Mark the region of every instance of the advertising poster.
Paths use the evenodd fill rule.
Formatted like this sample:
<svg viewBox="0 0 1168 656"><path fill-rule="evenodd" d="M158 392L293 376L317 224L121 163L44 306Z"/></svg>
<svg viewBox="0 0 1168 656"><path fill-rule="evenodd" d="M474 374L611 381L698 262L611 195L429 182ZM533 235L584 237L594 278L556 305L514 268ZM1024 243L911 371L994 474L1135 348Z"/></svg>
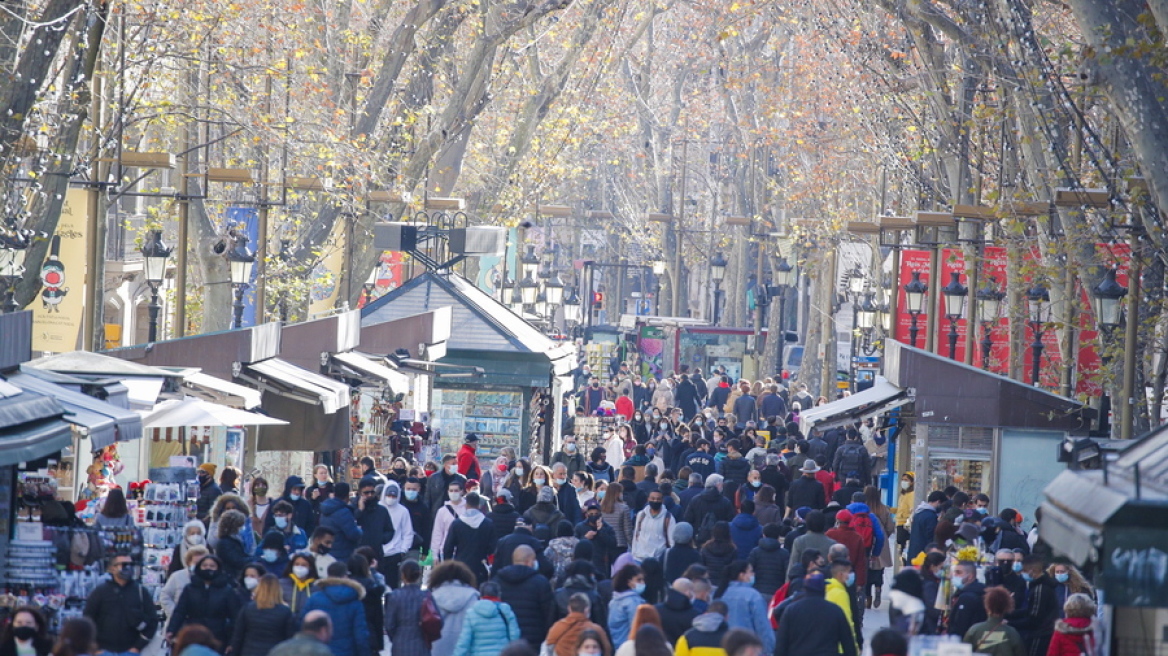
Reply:
<svg viewBox="0 0 1168 656"><path fill-rule="evenodd" d="M59 353L80 349L84 310L84 284L86 273L86 242L89 195L87 190L78 188L67 191L57 229L50 246L49 255L40 266L39 274L42 280L41 303L34 302L30 305L34 318L32 350ZM31 269L39 264L26 261L26 268Z"/></svg>
<svg viewBox="0 0 1168 656"><path fill-rule="evenodd" d="M937 292L937 305L935 309L938 319L935 327L937 331L935 342L939 354L950 357L949 342L952 324L947 314L947 297L942 293L942 289L950 284L954 273L958 274L958 282L968 288L970 283L966 269L963 250L958 249L942 249L939 267L939 276ZM968 326L968 317L974 298L975 290L969 289L962 310L962 316L956 322L957 339L954 358L958 361L964 362L965 354L965 343Z"/></svg>
<svg viewBox="0 0 1168 656"><path fill-rule="evenodd" d="M329 237L323 246L319 261L311 273L311 283L309 313L310 317L334 309L341 293L340 284L347 246L347 223L343 220L336 220Z"/></svg>
<svg viewBox="0 0 1168 656"><path fill-rule="evenodd" d="M920 280L931 286L932 282L929 278L929 269L930 253L926 250L904 250L901 254L901 267L898 278L897 294L899 295L898 306L898 314L893 328L894 332L894 338L898 341L912 345L910 338L912 322L912 318L907 309L906 297L904 288L912 279L912 273L916 271L920 272ZM917 318L917 326L919 330L915 346L922 349L926 342L927 313L930 309L927 306Z"/></svg>

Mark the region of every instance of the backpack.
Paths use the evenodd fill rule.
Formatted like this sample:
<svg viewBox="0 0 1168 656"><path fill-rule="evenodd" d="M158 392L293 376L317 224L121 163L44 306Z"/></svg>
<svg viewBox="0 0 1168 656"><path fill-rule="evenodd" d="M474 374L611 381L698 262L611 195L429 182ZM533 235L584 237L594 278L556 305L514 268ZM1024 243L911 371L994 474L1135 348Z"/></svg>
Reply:
<svg viewBox="0 0 1168 656"><path fill-rule="evenodd" d="M778 629L778 619L773 613L783 601L788 597L790 583L788 580L776 591L768 605L767 613L771 623L772 629Z"/></svg>
<svg viewBox="0 0 1168 656"><path fill-rule="evenodd" d="M874 530L871 517L868 512L861 512L857 513L853 513L850 525L862 538L865 549L870 552L874 544Z"/></svg>
<svg viewBox="0 0 1168 656"><path fill-rule="evenodd" d="M862 444L854 443L846 443L840 446L838 459L839 465L836 469L836 474L841 480L846 477L849 472L856 472L859 476L860 480L865 480L866 474L864 463L864 456L868 454L866 449Z"/></svg>
<svg viewBox="0 0 1168 656"><path fill-rule="evenodd" d="M704 544L710 540L712 536L712 528L718 522L713 512L707 512L704 515L696 532L696 540L695 544Z"/></svg>
<svg viewBox="0 0 1168 656"><path fill-rule="evenodd" d="M443 619L441 613L433 599L432 595L427 593L424 598L422 603L420 617L420 626L422 636L429 645L436 641L441 637L443 625Z"/></svg>

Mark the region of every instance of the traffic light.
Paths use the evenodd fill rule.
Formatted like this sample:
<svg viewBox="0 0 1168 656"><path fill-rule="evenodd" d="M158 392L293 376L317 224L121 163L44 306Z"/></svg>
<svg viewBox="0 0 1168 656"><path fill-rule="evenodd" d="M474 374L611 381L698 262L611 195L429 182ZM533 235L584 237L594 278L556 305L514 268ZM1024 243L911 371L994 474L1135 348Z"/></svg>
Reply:
<svg viewBox="0 0 1168 656"><path fill-rule="evenodd" d="M593 292L593 302L592 304L594 308L603 308L604 300L604 292Z"/></svg>

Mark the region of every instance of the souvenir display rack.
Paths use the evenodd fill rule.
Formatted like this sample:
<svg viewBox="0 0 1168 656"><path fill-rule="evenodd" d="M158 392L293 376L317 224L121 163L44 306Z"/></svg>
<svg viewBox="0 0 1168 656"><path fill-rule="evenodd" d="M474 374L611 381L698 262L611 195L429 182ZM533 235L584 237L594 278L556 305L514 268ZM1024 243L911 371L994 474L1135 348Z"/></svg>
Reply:
<svg viewBox="0 0 1168 656"><path fill-rule="evenodd" d="M440 445L443 452L454 453L460 448L467 433L473 432L479 435L478 457L483 461L495 458L503 447L512 447L518 452L521 446L523 405L523 392L514 391L435 389L433 408L431 415L433 427L442 430Z"/></svg>
<svg viewBox="0 0 1168 656"><path fill-rule="evenodd" d="M174 547L182 542L185 524L196 515L196 502L199 488L196 480L183 483L148 483L136 513L136 522L141 531L143 546L141 582L156 598L165 582L167 571L171 563Z"/></svg>

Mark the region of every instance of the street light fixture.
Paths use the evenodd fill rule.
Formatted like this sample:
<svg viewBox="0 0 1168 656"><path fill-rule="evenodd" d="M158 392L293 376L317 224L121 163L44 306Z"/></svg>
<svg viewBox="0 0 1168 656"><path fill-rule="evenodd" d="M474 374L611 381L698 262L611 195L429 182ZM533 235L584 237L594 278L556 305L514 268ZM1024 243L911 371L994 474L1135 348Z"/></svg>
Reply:
<svg viewBox="0 0 1168 656"><path fill-rule="evenodd" d="M1120 326L1123 320L1123 306L1122 299L1128 294L1128 289L1117 282L1115 268L1109 268L1105 273L1104 278L1097 286L1092 289L1092 302L1097 324L1109 331Z"/></svg>
<svg viewBox="0 0 1168 656"><path fill-rule="evenodd" d="M166 246L162 239L162 232L158 230L149 230L141 248L144 261L145 279L151 290L151 299L148 309L149 324L148 331L148 343L157 342L158 324L161 307L159 300L159 291L165 276L168 260L174 249Z"/></svg>
<svg viewBox="0 0 1168 656"><path fill-rule="evenodd" d="M653 274L656 276L660 276L664 274L666 269L666 265L664 261L660 260L653 261L651 266Z"/></svg>
<svg viewBox="0 0 1168 656"><path fill-rule="evenodd" d="M960 274L955 271L950 272L951 279L949 283L940 290L945 297L946 315L950 323L950 329L948 337L949 343L949 359L956 359L956 346L958 338L957 321L963 317L965 301L968 294L968 288L960 283Z"/></svg>
<svg viewBox="0 0 1168 656"><path fill-rule="evenodd" d="M928 289L928 284L920 280L920 271L913 271L911 281L904 286L906 298L906 309L911 318L910 333L910 345L915 348L919 331L918 319L924 308L925 300Z"/></svg>
<svg viewBox="0 0 1168 656"><path fill-rule="evenodd" d="M976 292L975 298L977 314L982 324L983 338L981 344L982 350L983 370L990 371L990 354L993 344L992 335L993 327L1000 315L1001 302L1005 297L1005 293L997 288L996 278L989 276L986 285Z"/></svg>
<svg viewBox="0 0 1168 656"><path fill-rule="evenodd" d="M866 287L866 279L860 266L857 264L848 276L848 280L849 290L852 295L858 299L858 296L863 293Z"/></svg>
<svg viewBox="0 0 1168 656"><path fill-rule="evenodd" d="M513 312L521 316L523 311L523 298L520 287L518 283L513 283L510 287L510 296L508 305Z"/></svg>
<svg viewBox="0 0 1168 656"><path fill-rule="evenodd" d="M714 303L712 321L713 325L718 326L720 321L721 301L722 292L721 289L721 284L724 279L728 262L722 253L718 252L710 259L711 275L711 279L715 287L714 294Z"/></svg>
<svg viewBox="0 0 1168 656"><path fill-rule="evenodd" d="M243 296L250 283L252 273L255 263L255 254L248 246L249 238L245 235L238 233L235 237L235 245L225 256L229 265L230 280L235 289L233 328L241 328L244 308Z"/></svg>
<svg viewBox="0 0 1168 656"><path fill-rule="evenodd" d="M564 300L565 290L565 286L558 272L553 274L549 280L545 284L545 292L547 296L547 302L549 306L556 307L562 304Z"/></svg>
<svg viewBox="0 0 1168 656"><path fill-rule="evenodd" d="M546 319L548 316L548 304L546 292L543 290L539 290L536 296L534 307L535 314Z"/></svg>
<svg viewBox="0 0 1168 656"><path fill-rule="evenodd" d="M531 278L533 281L537 276L539 271L540 261L539 257L535 253L535 246L528 244L527 251L520 259L521 269L520 268L521 279Z"/></svg>
<svg viewBox="0 0 1168 656"><path fill-rule="evenodd" d="M0 313L10 313L19 310L19 306L15 300L16 286L25 272L23 264L23 254L31 244L31 232L15 230L8 232L0 232L0 282L3 286L3 302L0 306Z"/></svg>
<svg viewBox="0 0 1168 656"><path fill-rule="evenodd" d="M1048 290L1040 283L1036 283L1027 293L1027 298L1030 322L1034 337L1034 341L1031 346L1033 353L1033 361L1032 382L1033 386L1039 386L1040 378L1040 364L1043 347L1043 326L1049 321L1050 307L1050 299Z"/></svg>
<svg viewBox="0 0 1168 656"><path fill-rule="evenodd" d="M571 324L579 324L581 317L582 302L575 285L568 290L563 302L565 321Z"/></svg>
<svg viewBox="0 0 1168 656"><path fill-rule="evenodd" d="M534 305L539 291L539 286L532 275L525 275L519 286L523 305Z"/></svg>

